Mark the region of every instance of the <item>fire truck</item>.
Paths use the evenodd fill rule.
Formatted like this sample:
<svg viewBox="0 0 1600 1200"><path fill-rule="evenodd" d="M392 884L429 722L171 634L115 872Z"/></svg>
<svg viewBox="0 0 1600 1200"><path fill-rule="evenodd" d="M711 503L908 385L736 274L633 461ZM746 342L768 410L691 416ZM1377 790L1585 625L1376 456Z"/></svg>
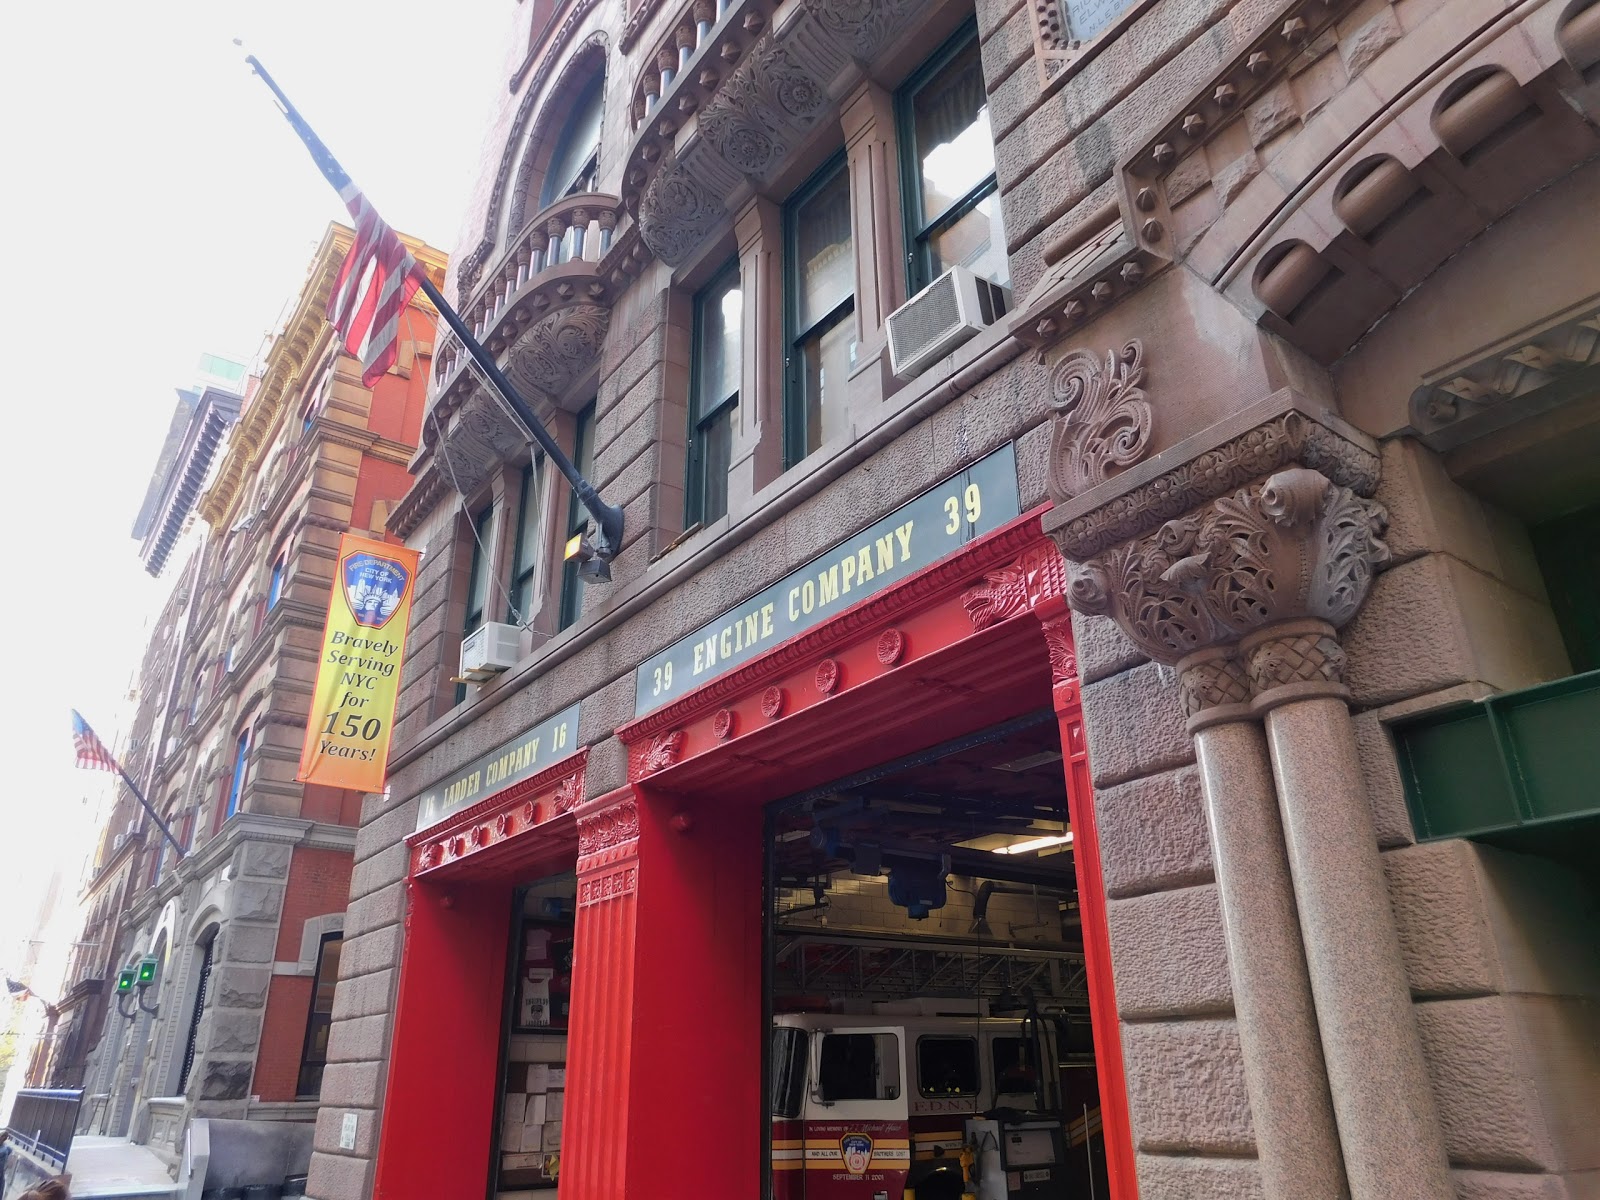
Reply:
<svg viewBox="0 0 1600 1200"><path fill-rule="evenodd" d="M1099 1106L1094 1096L1092 1056L1072 1053L1087 1036L1087 1028L1047 1016L990 1016L985 1002L959 1004L968 1011L951 1012L952 1002L919 1000L875 1005L871 1014L779 1013L773 1018L771 1162L773 1200L1075 1200L1096 1195L1093 1136L1099 1133ZM1063 1101L1060 1047L1064 1040L1083 1077ZM1086 1087L1094 1105L1073 1103Z"/></svg>

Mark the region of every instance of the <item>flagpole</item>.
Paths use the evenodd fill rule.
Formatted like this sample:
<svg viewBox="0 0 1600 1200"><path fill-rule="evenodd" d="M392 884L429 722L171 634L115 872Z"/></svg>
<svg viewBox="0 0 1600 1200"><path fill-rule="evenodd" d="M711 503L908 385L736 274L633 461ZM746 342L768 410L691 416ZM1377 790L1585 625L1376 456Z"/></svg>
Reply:
<svg viewBox="0 0 1600 1200"><path fill-rule="evenodd" d="M621 509L605 502L568 456L553 439L542 422L474 336L470 329L430 280L420 263L415 269L420 288L458 337L514 417L558 468L596 524L599 540L595 556L602 562L609 562L620 549L625 519ZM291 124L326 176L330 167L348 184L348 177L260 61L253 55L247 55L245 61L270 89Z"/></svg>
<svg viewBox="0 0 1600 1200"><path fill-rule="evenodd" d="M117 773L154 822L181 860L187 854L167 825L148 802L141 791L114 756L111 756Z"/></svg>
<svg viewBox="0 0 1600 1200"><path fill-rule="evenodd" d="M499 368L493 358L477 340L461 318L419 266L420 287L464 345L473 360L519 421L561 472L596 523L602 544L597 549L601 558L608 561L620 548L624 522L623 510L605 502L568 456L552 438L538 417Z"/></svg>

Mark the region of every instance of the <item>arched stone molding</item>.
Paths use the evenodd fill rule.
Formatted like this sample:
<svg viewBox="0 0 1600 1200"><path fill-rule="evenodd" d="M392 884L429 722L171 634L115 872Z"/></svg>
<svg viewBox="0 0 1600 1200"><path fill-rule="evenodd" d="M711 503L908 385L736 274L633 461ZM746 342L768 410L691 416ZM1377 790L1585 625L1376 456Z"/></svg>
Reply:
<svg viewBox="0 0 1600 1200"><path fill-rule="evenodd" d="M477 245L462 255L453 270L458 303L472 292L485 266L492 260L502 239L518 231L515 220L504 219L507 192L523 182L520 168L531 127L546 128L542 121L535 126L535 113L542 118L552 111L549 101L541 102L547 95L546 85L555 71L562 71L555 87L548 94L554 97L573 76L573 68L598 49L603 64L609 39L603 31L592 32L569 57L563 53L599 0L577 0L569 8L549 48L530 77L510 127L485 213L483 231Z"/></svg>
<svg viewBox="0 0 1600 1200"><path fill-rule="evenodd" d="M345 914L342 910L306 918L303 924L297 958L293 961L276 961L272 972L276 975L314 976L319 961L322 938L330 934L342 934L345 927Z"/></svg>
<svg viewBox="0 0 1600 1200"><path fill-rule="evenodd" d="M1554 0L1515 6L1483 24L1448 2L1435 19L1457 35L1411 46L1427 36L1398 26L1347 52L1340 71L1354 85L1370 67L1384 71L1381 84L1344 87L1334 105L1311 101L1288 82L1311 58L1336 51L1328 30L1355 6L1348 0L1288 0L1243 49L1125 157L1120 169L1120 208L1131 236L1151 255L1186 263L1266 327L1324 363L1335 361L1401 299L1469 242L1528 198L1600 152L1600 87L1574 64L1571 32L1578 6ZM1263 108L1276 106L1270 127L1277 170L1263 170L1249 137L1245 158L1213 169L1204 151ZM1083 313L1049 313L1062 328ZM1294 163L1294 179L1283 177L1282 163ZM1174 243L1177 229L1187 230L1182 246Z"/></svg>
<svg viewBox="0 0 1600 1200"><path fill-rule="evenodd" d="M518 150L517 163L503 227L500 231L502 243L520 233L541 208L538 200L554 149L565 133L572 104L596 75L604 78L608 71L607 52L609 39L604 32L596 31L580 43L563 63L530 128L535 131ZM600 150L603 168L607 147L602 139Z"/></svg>

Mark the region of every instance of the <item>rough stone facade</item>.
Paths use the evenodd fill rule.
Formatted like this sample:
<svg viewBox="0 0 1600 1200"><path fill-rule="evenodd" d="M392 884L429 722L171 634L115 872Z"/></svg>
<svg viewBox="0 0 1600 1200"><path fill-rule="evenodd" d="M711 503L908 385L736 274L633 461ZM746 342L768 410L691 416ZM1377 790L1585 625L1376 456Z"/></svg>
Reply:
<svg viewBox="0 0 1600 1200"><path fill-rule="evenodd" d="M1566 676L1573 669L1528 532L1562 485L1570 505L1596 502L1577 447L1594 445L1600 8L1583 0L1487 7L1472 0L1134 0L1091 37L1073 37L1073 2L981 0L975 5L1010 259L1012 312L936 365L902 384L886 367L884 321L905 295L892 92L975 8L951 4L736 0L694 28L707 4L528 5L448 288L568 449L593 398L594 483L627 517L610 584L585 587L575 621L560 614L568 492L552 470L540 475L538 555L517 663L486 684L455 690L473 561L509 588L524 449L452 344L441 343L416 483L389 523L423 554L388 793L365 799L311 1195L352 1200L372 1194L406 927L419 796L430 784L579 700L582 804L614 794L642 773L615 731L635 717L638 664L947 475L1014 440L1023 512L1037 505L1067 564L1139 1194L1148 1197L1575 1197L1594 1194L1600 1163L1582 1128L1599 1082L1592 878L1534 854L1459 840L1419 842L1399 773L1392 726L1423 711ZM784 468L781 203L837 150L848 159L857 270L847 432ZM735 256L744 290L743 355L725 517L686 529L684 491L693 294ZM594 191L538 207L537 188L573 89L603 68L606 100ZM575 227L589 229L589 251L557 265L544 256ZM346 1114L357 1117L355 1147L339 1144ZM472 522L493 505L482 547Z"/></svg>

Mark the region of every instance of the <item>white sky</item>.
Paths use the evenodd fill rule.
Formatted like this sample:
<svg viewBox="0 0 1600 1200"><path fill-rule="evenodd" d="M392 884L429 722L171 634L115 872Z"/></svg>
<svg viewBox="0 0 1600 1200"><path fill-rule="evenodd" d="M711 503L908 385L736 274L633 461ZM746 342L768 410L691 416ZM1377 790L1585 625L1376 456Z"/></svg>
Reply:
<svg viewBox="0 0 1600 1200"><path fill-rule="evenodd" d="M0 469L0 519L6 528L0 580L0 969L13 961L53 867L64 863L74 884L85 857L83 804L103 795L110 776L73 769L68 709L78 707L108 743L121 732L122 699L143 650L146 620L157 612L172 580L152 581L143 573L130 532L180 387L192 382L200 353L253 357L297 290L326 224L344 211L231 39L239 36L263 62L391 225L448 251L454 248L489 116L507 81L502 74L516 0L158 0L150 4L90 1L15 7L0 52L0 227L7 232L0 325L11 336L0 388L9 453Z"/></svg>

